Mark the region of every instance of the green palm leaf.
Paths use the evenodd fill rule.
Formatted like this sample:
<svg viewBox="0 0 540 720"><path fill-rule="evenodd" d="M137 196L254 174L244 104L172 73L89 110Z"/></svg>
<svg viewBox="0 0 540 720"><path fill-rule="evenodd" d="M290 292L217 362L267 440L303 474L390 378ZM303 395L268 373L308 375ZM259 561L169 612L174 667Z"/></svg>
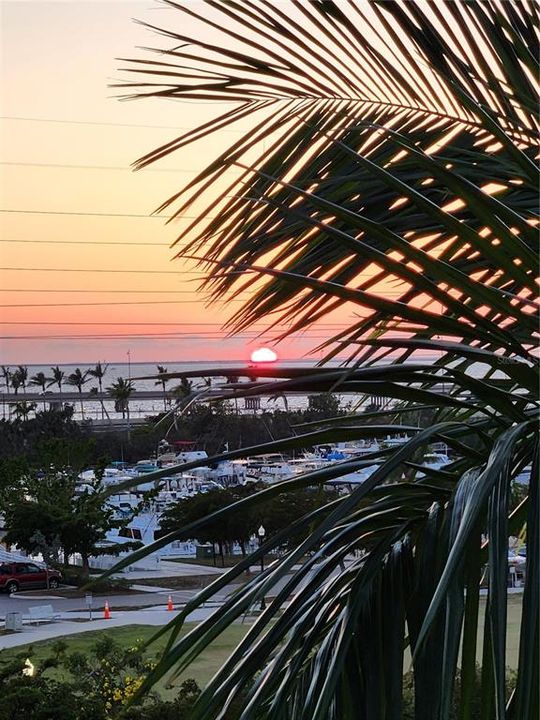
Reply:
<svg viewBox="0 0 540 720"><path fill-rule="evenodd" d="M161 207L177 218L197 202L197 216L178 240L178 257L195 260L206 275L202 287L214 301L229 300L248 290L253 294L227 321L231 333L266 318L277 341L309 327L336 310L353 316L348 328L321 344L327 359L347 357L346 368L256 368L228 370L229 382L212 386L215 399L265 394L333 392L380 396L394 401L379 425L367 425L378 413L329 419L300 427L286 440L220 454L211 461L407 431L413 437L398 450L382 450L292 478L212 514L212 520L253 507L292 488L317 486L370 464L378 468L362 486L285 530L200 593L159 635L169 634L167 651L142 690L170 671L180 673L229 625L272 593L268 606L202 694L195 709L195 718L222 717L234 704L238 718L400 719L406 646L412 651L416 720L448 720L455 704L455 677L461 669L460 719L470 718L475 694L480 568L489 565L480 690L483 718L532 720L538 716L539 625L538 468L538 234L538 10L532 2L432 3L301 1L211 0L197 4L167 1L193 31L150 27L173 43L171 48L153 48L159 55L128 61L137 95L234 102L212 120L147 154L135 166L142 168L187 145L249 121L251 127ZM520 531L526 519L528 553L517 684L511 699L505 689L507 535ZM190 612L288 538L288 552L226 600L218 611L181 639L178 632ZM423 466L422 454L435 439L448 443L453 462L439 472ZM510 511L511 483L532 463L529 499ZM432 427L418 429L400 422L403 413L427 406L436 410ZM205 519L172 532L117 567L193 532ZM195 467L195 462L150 473L148 481ZM185 384L198 373L159 373L160 383L177 376ZM220 377L222 369L202 370L202 377ZM426 363L425 352L437 350L438 361ZM386 482L405 471L407 482ZM294 540L309 527L305 541Z"/></svg>

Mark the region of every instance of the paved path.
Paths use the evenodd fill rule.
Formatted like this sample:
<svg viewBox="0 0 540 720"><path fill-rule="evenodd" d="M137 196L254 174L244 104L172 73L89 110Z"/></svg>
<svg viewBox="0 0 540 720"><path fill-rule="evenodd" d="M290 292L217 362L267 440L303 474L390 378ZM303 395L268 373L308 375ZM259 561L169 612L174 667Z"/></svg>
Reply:
<svg viewBox="0 0 540 720"><path fill-rule="evenodd" d="M76 622L64 619L44 625L24 625L23 631L8 635L0 636L0 649L5 649L65 636L91 631L102 630L131 625L145 625L164 626L176 616L178 611L167 611L161 606L141 610L117 612L113 610L110 620L98 619L85 622ZM199 608L188 616L188 622L199 622L208 617L217 610L217 606ZM89 616L83 613L70 613L71 617L76 616L82 619Z"/></svg>
<svg viewBox="0 0 540 720"><path fill-rule="evenodd" d="M140 579L153 579L157 580L169 577L183 577L207 575L220 575L228 569L204 565L161 560L159 564L159 569L152 570L129 571L122 573L114 574L113 577L118 578L123 578L129 581Z"/></svg>

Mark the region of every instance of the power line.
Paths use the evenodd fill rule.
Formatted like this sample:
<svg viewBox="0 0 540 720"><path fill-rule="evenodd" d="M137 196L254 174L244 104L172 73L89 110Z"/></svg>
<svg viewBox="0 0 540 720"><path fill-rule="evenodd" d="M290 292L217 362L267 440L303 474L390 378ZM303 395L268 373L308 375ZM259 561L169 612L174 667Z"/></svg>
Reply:
<svg viewBox="0 0 540 720"><path fill-rule="evenodd" d="M153 214L148 215L144 214L124 213L89 212L35 210L19 209L0 209L1 213L32 214L57 215L80 216L114 217L146 218L149 219L170 219L175 216L168 216ZM195 219L199 216L187 216L183 215L181 219ZM209 215L207 219L213 219Z"/></svg>
<svg viewBox="0 0 540 720"><path fill-rule="evenodd" d="M236 333L230 337L224 334L218 334L203 331L199 333L158 333L109 335L101 334L77 335L42 335L0 336L0 340L8 341L25 340L96 340L100 339L115 340L136 339L134 338L159 340L160 339L169 340L173 339L194 340L198 339L211 340L232 340L240 338L249 339L254 339L261 333ZM291 335L287 338L301 339L318 340L328 339L328 335Z"/></svg>
<svg viewBox="0 0 540 720"><path fill-rule="evenodd" d="M149 246L153 247L166 246L174 250L180 249L173 246L169 243L149 242L139 242L139 243L127 241L113 242L115 241L76 241L54 240L37 240L15 239L0 239L0 243L22 243L45 244L49 244L56 245L60 244L79 245L83 245L132 246L140 246L144 247Z"/></svg>
<svg viewBox="0 0 540 720"><path fill-rule="evenodd" d="M58 293L62 294L67 293L92 293L107 294L111 293L134 294L193 294L193 290L141 290L137 289L127 290L110 289L105 290L101 289L92 290L80 289L74 289L70 290L62 289L35 289L37 288L22 289L18 288L14 289L5 289L0 289L0 293L14 292L37 293Z"/></svg>
<svg viewBox="0 0 540 720"><path fill-rule="evenodd" d="M76 272L85 273L95 273L150 274L166 274L181 275L190 274L201 275L203 271L197 271L173 270L169 271L161 270L150 270L144 269L140 270L134 269L108 269L60 268L41 268L7 267L0 267L0 271L33 272L67 272L72 273Z"/></svg>
<svg viewBox="0 0 540 720"><path fill-rule="evenodd" d="M0 116L0 119L15 121L39 122L43 123L60 124L99 126L126 127L137 128L160 129L169 129L179 131L188 131L196 130L196 128L171 125L171 126L144 124L134 124L110 122L73 120L50 118L42 118L15 116ZM219 132L227 132L241 134L242 130L224 129Z"/></svg>
<svg viewBox="0 0 540 720"><path fill-rule="evenodd" d="M147 322L128 322L120 321L112 322L108 321L104 322L98 321L6 321L0 320L0 325L26 325L49 326L116 326L120 325L125 326L162 326L185 327L221 327L223 323L215 322L161 322L157 321ZM334 330L347 329L348 325L328 323L317 323L317 328L322 328ZM261 326L255 324L251 327L261 330L270 329L269 325Z"/></svg>
<svg viewBox="0 0 540 720"><path fill-rule="evenodd" d="M181 300L159 301L136 301L114 302L69 303L48 303L26 304L0 304L0 308L34 308L57 307L88 307L107 306L158 305L171 304L169 305L188 304L198 304L205 301L201 299L196 300ZM236 302L242 302L241 300L233 299L227 301L227 303Z"/></svg>
<svg viewBox="0 0 540 720"><path fill-rule="evenodd" d="M0 161L0 165L9 166L34 167L66 169L83 169L105 171L128 171L133 173L138 172L128 164L124 166L106 166L78 164L46 163L15 161ZM144 169L144 172L160 172L183 173L191 173L195 174L199 172L197 169L177 168L157 168L149 167ZM237 170L234 174L241 174Z"/></svg>

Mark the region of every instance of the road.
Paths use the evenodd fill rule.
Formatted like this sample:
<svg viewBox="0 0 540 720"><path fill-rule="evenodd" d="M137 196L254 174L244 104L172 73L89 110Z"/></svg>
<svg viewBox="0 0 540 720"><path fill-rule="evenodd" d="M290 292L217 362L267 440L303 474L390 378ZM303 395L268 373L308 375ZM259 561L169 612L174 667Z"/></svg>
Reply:
<svg viewBox="0 0 540 720"><path fill-rule="evenodd" d="M137 608L162 604L166 605L168 596L170 593L175 605L183 604L193 597L197 590L187 590L171 591L164 590L160 592L153 592L93 597L93 611L102 613L105 601L108 600L110 608ZM6 613L20 612L27 616L30 607L35 606L52 605L54 613L63 613L73 611L83 611L87 609L84 598L76 598L46 597L45 594L35 597L26 597L22 595L9 596L3 593L0 596L0 621L4 621Z"/></svg>

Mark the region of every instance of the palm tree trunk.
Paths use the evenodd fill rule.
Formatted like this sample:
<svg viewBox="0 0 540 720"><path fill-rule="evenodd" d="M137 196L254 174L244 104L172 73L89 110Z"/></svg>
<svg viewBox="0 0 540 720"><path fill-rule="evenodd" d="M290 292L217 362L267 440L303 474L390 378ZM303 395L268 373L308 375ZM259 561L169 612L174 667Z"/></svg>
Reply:
<svg viewBox="0 0 540 720"><path fill-rule="evenodd" d="M84 407L82 395L82 389L83 388L79 387L80 398L81 410L81 414L83 421L84 419Z"/></svg>
<svg viewBox="0 0 540 720"><path fill-rule="evenodd" d="M102 421L104 418L104 404L102 398L100 398L101 408L101 415ZM100 395L102 395L102 379L100 376L98 379L99 389Z"/></svg>

